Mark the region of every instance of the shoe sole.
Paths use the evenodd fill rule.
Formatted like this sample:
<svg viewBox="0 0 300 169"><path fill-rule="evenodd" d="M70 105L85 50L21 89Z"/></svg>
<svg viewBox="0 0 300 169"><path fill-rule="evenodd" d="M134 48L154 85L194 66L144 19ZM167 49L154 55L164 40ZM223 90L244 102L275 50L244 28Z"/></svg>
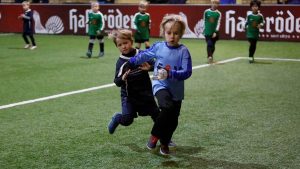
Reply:
<svg viewBox="0 0 300 169"><path fill-rule="evenodd" d="M168 154L163 152L162 151L160 147L160 149L160 154L164 156L169 156L170 154L169 152Z"/></svg>
<svg viewBox="0 0 300 169"><path fill-rule="evenodd" d="M147 149L151 151L155 149L157 147L152 148L147 145L149 144L146 144Z"/></svg>

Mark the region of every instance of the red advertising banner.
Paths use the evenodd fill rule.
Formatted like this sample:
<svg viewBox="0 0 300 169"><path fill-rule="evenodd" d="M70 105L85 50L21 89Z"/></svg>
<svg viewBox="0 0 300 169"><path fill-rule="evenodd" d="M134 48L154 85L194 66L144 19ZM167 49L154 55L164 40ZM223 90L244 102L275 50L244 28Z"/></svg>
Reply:
<svg viewBox="0 0 300 169"><path fill-rule="evenodd" d="M87 30L87 15L89 11L89 5L32 5L31 8L34 12L35 30L36 33L45 34L86 34ZM260 9L265 19L265 25L261 32L260 36L261 40L300 41L300 6L264 6ZM150 5L148 12L150 13L152 22L151 23L151 37L159 37L159 25L164 15L173 13L181 15L184 19L187 25L187 29L183 38L203 38L203 21L202 19L204 10L210 7L207 5ZM220 6L219 9L222 14L220 33L220 39L245 39L244 25L247 13L251 9L247 6L230 5L226 6ZM101 5L100 10L104 15L105 23L105 30L108 31L113 29L124 28L129 29L133 28L133 19L134 15L137 11L137 5ZM16 18L22 13L22 7L19 5L0 4L0 32L4 33L17 32L22 32L22 22Z"/></svg>

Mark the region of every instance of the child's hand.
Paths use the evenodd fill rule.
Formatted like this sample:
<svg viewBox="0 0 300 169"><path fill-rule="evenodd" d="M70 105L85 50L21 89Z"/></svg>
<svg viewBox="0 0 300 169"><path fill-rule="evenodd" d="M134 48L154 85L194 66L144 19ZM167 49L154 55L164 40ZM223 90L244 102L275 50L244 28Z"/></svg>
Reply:
<svg viewBox="0 0 300 169"><path fill-rule="evenodd" d="M144 62L139 68L142 70L147 71L151 69L151 65L147 62Z"/></svg>
<svg viewBox="0 0 300 169"><path fill-rule="evenodd" d="M213 33L212 38L214 38L218 35L216 33Z"/></svg>
<svg viewBox="0 0 300 169"><path fill-rule="evenodd" d="M168 75L168 71L167 70L162 68L163 69L158 69L157 76L154 78L158 80L163 80L167 79Z"/></svg>
<svg viewBox="0 0 300 169"><path fill-rule="evenodd" d="M131 70L130 69L128 70L123 74L122 79L124 81L126 81L129 73L130 73Z"/></svg>
<svg viewBox="0 0 300 169"><path fill-rule="evenodd" d="M262 25L258 24L257 27L258 29L262 28Z"/></svg>
<svg viewBox="0 0 300 169"><path fill-rule="evenodd" d="M20 14L18 17L18 19L22 19L25 15L24 14Z"/></svg>

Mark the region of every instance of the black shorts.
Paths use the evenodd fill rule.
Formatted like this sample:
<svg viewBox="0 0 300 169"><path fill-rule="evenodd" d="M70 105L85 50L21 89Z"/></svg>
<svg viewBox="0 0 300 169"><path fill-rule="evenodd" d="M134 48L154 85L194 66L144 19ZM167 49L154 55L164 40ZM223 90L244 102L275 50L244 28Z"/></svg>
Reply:
<svg viewBox="0 0 300 169"><path fill-rule="evenodd" d="M97 39L95 38L99 39L103 39L105 37L102 35L90 35L90 37L89 35L90 39Z"/></svg>
<svg viewBox="0 0 300 169"><path fill-rule="evenodd" d="M135 39L135 43L143 43L147 41L149 41L149 39Z"/></svg>

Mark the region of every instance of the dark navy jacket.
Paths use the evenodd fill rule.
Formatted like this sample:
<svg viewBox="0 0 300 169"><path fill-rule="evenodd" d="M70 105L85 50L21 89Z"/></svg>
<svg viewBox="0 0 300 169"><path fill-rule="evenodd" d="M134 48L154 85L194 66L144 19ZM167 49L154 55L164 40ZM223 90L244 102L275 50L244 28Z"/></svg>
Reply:
<svg viewBox="0 0 300 169"><path fill-rule="evenodd" d="M134 50L129 53L130 54L124 55L121 54L116 64L116 70L115 74L114 83L119 87L121 87L121 97L128 97L129 101L130 101L135 104L140 105L144 105L148 103L152 103L153 99L154 99L152 89L151 81L149 76L148 71L144 71L139 68L139 66L135 66L131 71L127 77L127 82L123 81L122 77L126 70L124 70L123 66L130 58L135 56L138 52L138 50Z"/></svg>
<svg viewBox="0 0 300 169"><path fill-rule="evenodd" d="M25 17L23 17L23 33L29 34L33 34L34 32L33 16L33 13L31 9L28 10L24 12Z"/></svg>

